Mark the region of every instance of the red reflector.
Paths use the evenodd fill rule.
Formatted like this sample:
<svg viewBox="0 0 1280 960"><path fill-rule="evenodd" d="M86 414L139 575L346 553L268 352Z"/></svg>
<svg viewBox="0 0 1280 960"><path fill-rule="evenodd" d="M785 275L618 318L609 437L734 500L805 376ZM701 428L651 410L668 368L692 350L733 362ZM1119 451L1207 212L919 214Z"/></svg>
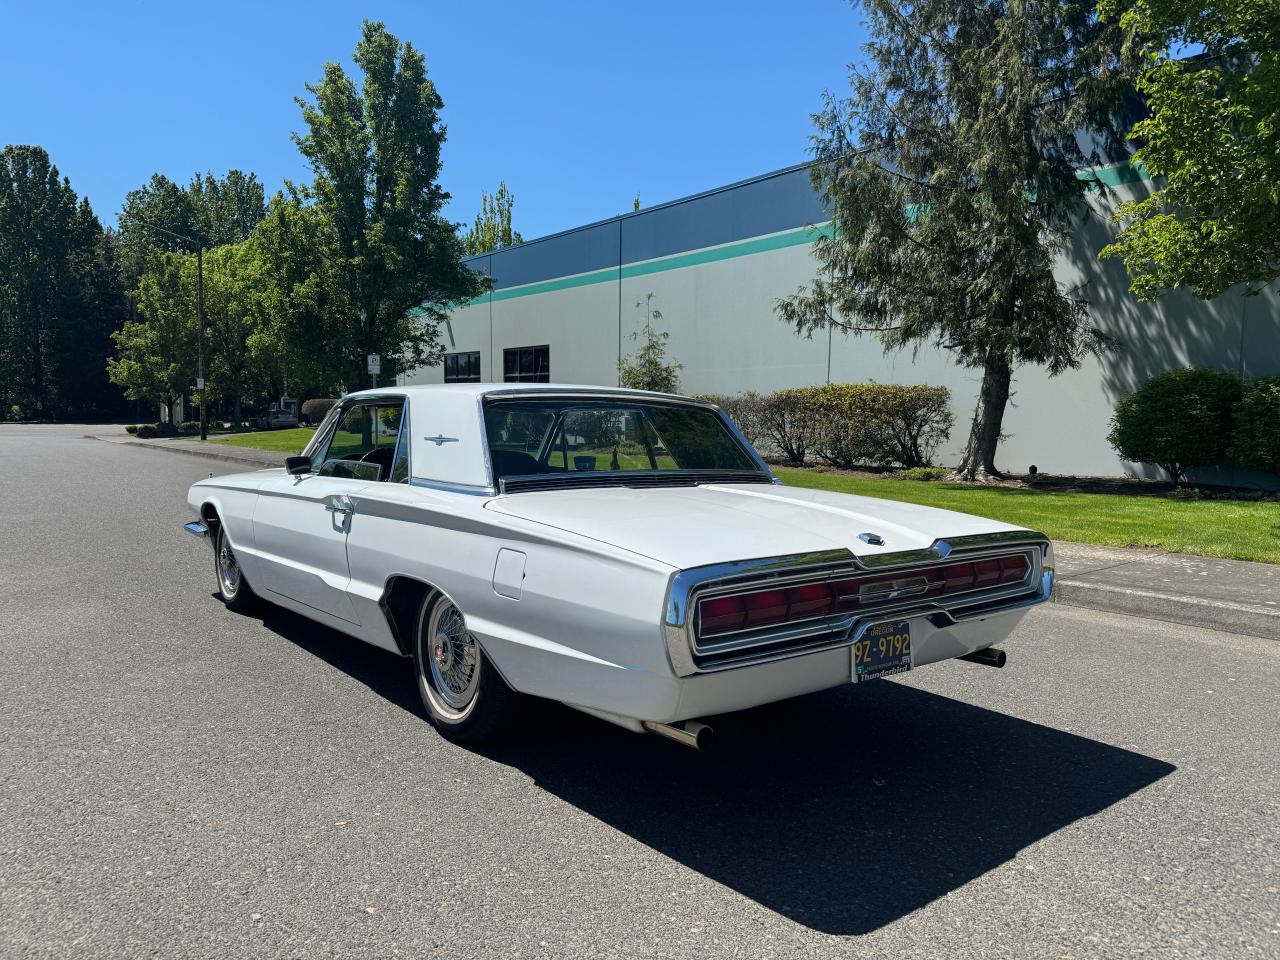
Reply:
<svg viewBox="0 0 1280 960"><path fill-rule="evenodd" d="M1027 558L1022 554L1000 557L1001 578L1000 583L1010 583L1020 581L1025 577L1028 567Z"/></svg>
<svg viewBox="0 0 1280 960"><path fill-rule="evenodd" d="M998 582L1000 578L1000 560L992 558L974 562L975 578L974 585L979 588L989 586Z"/></svg>
<svg viewBox="0 0 1280 960"><path fill-rule="evenodd" d="M825 583L816 583L789 588L786 592L789 604L789 619L802 619L824 615L830 610L832 595L829 585Z"/></svg>
<svg viewBox="0 0 1280 960"><path fill-rule="evenodd" d="M741 629L747 616L743 596L729 596L702 600L699 605L699 632L702 637Z"/></svg>
<svg viewBox="0 0 1280 960"><path fill-rule="evenodd" d="M745 626L752 627L779 623L787 619L787 599L785 590L771 590L746 595L745 600L746 613Z"/></svg>

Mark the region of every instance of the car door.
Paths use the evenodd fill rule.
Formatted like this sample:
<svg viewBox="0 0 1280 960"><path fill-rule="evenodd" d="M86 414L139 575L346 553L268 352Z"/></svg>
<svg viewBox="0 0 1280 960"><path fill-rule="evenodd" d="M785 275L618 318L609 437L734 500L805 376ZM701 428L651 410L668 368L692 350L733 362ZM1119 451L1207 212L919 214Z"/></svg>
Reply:
<svg viewBox="0 0 1280 960"><path fill-rule="evenodd" d="M360 491L389 477L404 407L401 398L362 400L344 405L313 454L313 473L272 478L261 487L253 516L255 543L262 562L265 590L353 624L360 622L348 592L350 577L346 542L354 523L359 523L356 498Z"/></svg>

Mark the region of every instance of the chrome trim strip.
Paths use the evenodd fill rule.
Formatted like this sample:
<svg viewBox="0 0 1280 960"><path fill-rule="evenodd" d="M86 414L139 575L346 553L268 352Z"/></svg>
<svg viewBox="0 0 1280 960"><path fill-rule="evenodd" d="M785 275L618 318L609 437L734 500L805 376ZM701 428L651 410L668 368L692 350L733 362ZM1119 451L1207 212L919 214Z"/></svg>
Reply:
<svg viewBox="0 0 1280 960"><path fill-rule="evenodd" d="M788 657L849 643L848 630L862 619L878 620L887 615L951 615L950 610L979 605L983 601L1017 597L1040 575L1040 587L1028 603L1017 602L996 612L1002 612L1052 598L1053 555L1051 542L1042 533L1028 531L1006 531L937 540L928 548L861 558L844 549L716 564L675 572L669 582L663 628L670 663L678 676ZM815 574L830 575L903 568L937 563L950 558L980 557L983 553L1015 545L1038 549L1040 560L1026 582L983 595L977 590L954 596L958 602L944 606L932 600L924 605L910 601L859 615L825 619L824 629L813 630L814 622L799 631L785 625L774 633L755 633L744 649L831 633L837 638L825 645L762 654L759 658L745 658L726 665L696 663L699 652L694 633L693 613L701 593L720 588L725 593L766 585L773 586L811 580Z"/></svg>
<svg viewBox="0 0 1280 960"><path fill-rule="evenodd" d="M496 495L496 491L492 487L488 487L444 481L439 481L426 478L412 477L409 481L409 485L445 492L477 496L492 497Z"/></svg>
<svg viewBox="0 0 1280 960"><path fill-rule="evenodd" d="M202 538L208 537L209 533L209 528L203 521L193 521L184 524L184 529L189 533Z"/></svg>

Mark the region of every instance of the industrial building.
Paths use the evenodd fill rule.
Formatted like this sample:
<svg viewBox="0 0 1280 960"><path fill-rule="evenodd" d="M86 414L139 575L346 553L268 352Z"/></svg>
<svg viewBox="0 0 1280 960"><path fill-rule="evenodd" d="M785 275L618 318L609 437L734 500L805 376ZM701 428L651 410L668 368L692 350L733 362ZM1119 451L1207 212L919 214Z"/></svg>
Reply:
<svg viewBox="0 0 1280 960"><path fill-rule="evenodd" d="M806 340L776 318L774 303L811 279L816 266L809 250L816 231L829 229L829 216L811 185L808 165L800 165L472 258L468 264L493 278L492 291L453 312L443 332L448 354L442 366L424 368L401 377L406 384L451 381L538 381L616 385L619 358L637 349L632 336L643 326L647 306L662 313L655 326L669 333L668 356L681 364L681 392L736 393L833 382L925 383L950 387L957 424L940 462L955 463L966 439L982 371L956 366L947 351L928 346L886 354L873 336L852 337L835 330ZM1217 366L1250 377L1280 372L1280 297L1273 288L1253 297L1231 293L1207 304L1176 292L1153 304L1140 304L1128 293L1123 264L1096 258L1112 234L1109 213L1119 201L1144 195L1150 187L1125 164L1095 171L1107 188L1091 192L1090 209L1055 271L1064 284L1082 286L1101 325L1121 341L1119 350L1052 379L1036 366L1017 369L999 462L1006 469L1085 475L1143 474L1143 468L1121 463L1105 439L1116 399L1158 372L1185 366ZM1259 481L1230 471L1200 475L1204 481Z"/></svg>

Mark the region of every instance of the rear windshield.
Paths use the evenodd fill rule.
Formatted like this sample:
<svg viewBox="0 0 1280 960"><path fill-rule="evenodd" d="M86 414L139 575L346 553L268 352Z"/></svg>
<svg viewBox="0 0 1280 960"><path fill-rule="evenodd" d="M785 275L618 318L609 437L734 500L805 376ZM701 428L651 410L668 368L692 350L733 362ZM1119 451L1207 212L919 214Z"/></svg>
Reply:
<svg viewBox="0 0 1280 960"><path fill-rule="evenodd" d="M756 461L714 410L703 407L597 398L559 398L543 400L501 400L488 403L485 409L486 430L495 478L539 476L552 481L556 475L585 480L587 475L614 476L694 476L707 472L763 475Z"/></svg>

